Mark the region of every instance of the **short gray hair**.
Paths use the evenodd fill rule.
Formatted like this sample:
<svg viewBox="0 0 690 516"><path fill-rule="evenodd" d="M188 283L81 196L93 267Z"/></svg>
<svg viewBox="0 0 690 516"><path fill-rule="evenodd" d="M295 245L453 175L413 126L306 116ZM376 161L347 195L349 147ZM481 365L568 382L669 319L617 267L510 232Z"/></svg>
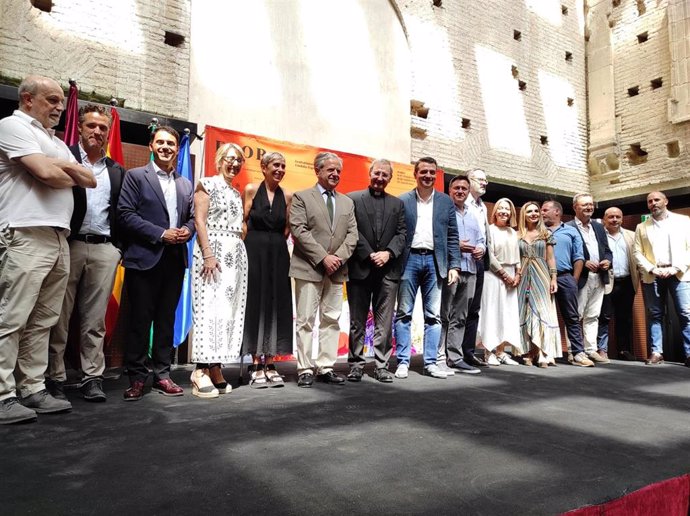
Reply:
<svg viewBox="0 0 690 516"><path fill-rule="evenodd" d="M371 173L373 169L376 165L382 165L387 167L392 175L393 173L393 169L392 164L389 160L385 159L375 159L371 164L369 168L369 173Z"/></svg>
<svg viewBox="0 0 690 516"><path fill-rule="evenodd" d="M271 152L263 155L260 162L261 168L266 167L272 162L278 160L285 160L285 157L279 152Z"/></svg>
<svg viewBox="0 0 690 516"><path fill-rule="evenodd" d="M320 170L323 166L324 162L331 159L335 160L339 162L340 167L342 167L342 159L334 153L330 152L319 152L315 157L314 162L314 166L315 170Z"/></svg>

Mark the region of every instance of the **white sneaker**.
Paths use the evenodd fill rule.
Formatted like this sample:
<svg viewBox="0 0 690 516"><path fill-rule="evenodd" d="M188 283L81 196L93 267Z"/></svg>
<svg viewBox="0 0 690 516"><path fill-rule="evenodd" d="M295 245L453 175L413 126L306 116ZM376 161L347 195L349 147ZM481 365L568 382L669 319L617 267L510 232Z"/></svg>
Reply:
<svg viewBox="0 0 690 516"><path fill-rule="evenodd" d="M496 357L500 363L500 364L507 365L519 365L519 363L510 357L507 353L503 353L503 354L497 357Z"/></svg>
<svg viewBox="0 0 690 516"><path fill-rule="evenodd" d="M586 367L590 367L594 366L594 362L591 361L584 352L580 352L574 355L572 364L577 366Z"/></svg>
<svg viewBox="0 0 690 516"><path fill-rule="evenodd" d="M442 362L437 362L437 367L448 376L453 376L455 375L455 371L449 367L446 363Z"/></svg>
<svg viewBox="0 0 690 516"><path fill-rule="evenodd" d="M501 363L494 353L491 353L486 361L488 365L494 366L498 366L502 364Z"/></svg>
<svg viewBox="0 0 690 516"><path fill-rule="evenodd" d="M439 379L445 379L448 375L444 372L435 364L432 364L425 367L423 371L423 376L428 376Z"/></svg>
<svg viewBox="0 0 690 516"><path fill-rule="evenodd" d="M408 378L409 366L406 364L399 364L396 370L395 375L396 378L403 379Z"/></svg>

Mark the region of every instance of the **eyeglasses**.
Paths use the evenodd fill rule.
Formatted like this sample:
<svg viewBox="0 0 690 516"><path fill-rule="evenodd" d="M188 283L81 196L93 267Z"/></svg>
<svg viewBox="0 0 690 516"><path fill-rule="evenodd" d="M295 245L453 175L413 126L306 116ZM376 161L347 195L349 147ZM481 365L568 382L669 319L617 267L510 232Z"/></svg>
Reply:
<svg viewBox="0 0 690 516"><path fill-rule="evenodd" d="M222 158L224 162L229 163L237 162L241 163L245 160L241 157L227 155Z"/></svg>

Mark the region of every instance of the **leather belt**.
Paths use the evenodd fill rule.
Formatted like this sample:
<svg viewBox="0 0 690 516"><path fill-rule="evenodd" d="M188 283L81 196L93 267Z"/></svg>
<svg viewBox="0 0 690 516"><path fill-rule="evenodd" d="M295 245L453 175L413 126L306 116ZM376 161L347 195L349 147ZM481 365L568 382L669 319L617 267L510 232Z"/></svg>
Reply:
<svg viewBox="0 0 690 516"><path fill-rule="evenodd" d="M411 248L410 253L413 254L418 254L422 255L433 254L433 250L428 249L424 248Z"/></svg>
<svg viewBox="0 0 690 516"><path fill-rule="evenodd" d="M72 236L72 239L75 240L84 242L92 244L100 244L107 243L112 241L111 237L102 235L90 234L77 234Z"/></svg>
<svg viewBox="0 0 690 516"><path fill-rule="evenodd" d="M561 272L557 272L557 276L570 275L572 275L572 271L559 271Z"/></svg>

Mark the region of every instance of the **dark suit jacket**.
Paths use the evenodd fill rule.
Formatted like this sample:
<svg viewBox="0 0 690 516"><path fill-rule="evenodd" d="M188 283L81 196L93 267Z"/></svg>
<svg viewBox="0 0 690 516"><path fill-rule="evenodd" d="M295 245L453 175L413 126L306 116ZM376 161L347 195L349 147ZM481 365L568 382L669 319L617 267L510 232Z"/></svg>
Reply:
<svg viewBox="0 0 690 516"><path fill-rule="evenodd" d="M591 219L590 223L595 233L598 244L598 249L600 260L607 260L611 263L613 259L612 252L609 247L605 230L603 225ZM589 270L584 266L578 282L578 288L582 288L587 282ZM609 275L608 271L597 271L604 285L609 284ZM583 237L583 250L586 262L591 258ZM575 219L565 223L576 228L581 236Z"/></svg>
<svg viewBox="0 0 690 516"><path fill-rule="evenodd" d="M322 262L328 254L339 256L343 264L330 278L332 282L344 282L348 280L348 266L347 261L351 256L357 241L357 228L352 199L335 191L335 223L331 225L324 199L317 186L294 193L289 214L289 224L294 243L289 272L291 277L307 281L322 282L326 274Z"/></svg>
<svg viewBox="0 0 690 516"><path fill-rule="evenodd" d="M349 274L350 279L363 280L367 278L374 267L369 257L370 253L387 250L391 253L391 258L381 270L381 276L390 279L396 280L400 278L402 266L402 258L406 240L406 231L404 207L401 200L384 192L384 208L382 226L382 233L377 241L375 231L376 223L375 218L374 201L368 189L358 191L347 194L354 203L359 238L353 254L348 262Z"/></svg>
<svg viewBox="0 0 690 516"><path fill-rule="evenodd" d="M117 213L120 235L124 244L123 267L138 270L148 270L155 266L161 258L165 246L161 238L164 231L170 227L170 219L161 185L151 161L146 166L132 169L126 173L119 200ZM187 227L193 235L195 230L193 200L193 188L191 182L173 171L176 186L178 219L174 222L174 227ZM176 244L180 249L180 255L187 267L187 257L186 244Z"/></svg>
<svg viewBox="0 0 690 516"><path fill-rule="evenodd" d="M459 246L457 223L454 204L448 195L434 190L433 209L433 231L435 264L440 277L445 279L449 269L461 269L461 256ZM402 267L405 267L409 254L417 223L417 202L416 189L401 195L405 211L405 217L407 233Z"/></svg>
<svg viewBox="0 0 690 516"><path fill-rule="evenodd" d="M110 181L110 196L109 219L112 242L117 248L123 247L119 239L116 216L117 206L124 176L126 170L119 164L106 156L105 161ZM77 235L83 223L86 212L86 191L83 187L77 186L73 186L74 206L74 210L70 223L71 235ZM79 144L68 147L80 164L82 163L82 159Z"/></svg>

